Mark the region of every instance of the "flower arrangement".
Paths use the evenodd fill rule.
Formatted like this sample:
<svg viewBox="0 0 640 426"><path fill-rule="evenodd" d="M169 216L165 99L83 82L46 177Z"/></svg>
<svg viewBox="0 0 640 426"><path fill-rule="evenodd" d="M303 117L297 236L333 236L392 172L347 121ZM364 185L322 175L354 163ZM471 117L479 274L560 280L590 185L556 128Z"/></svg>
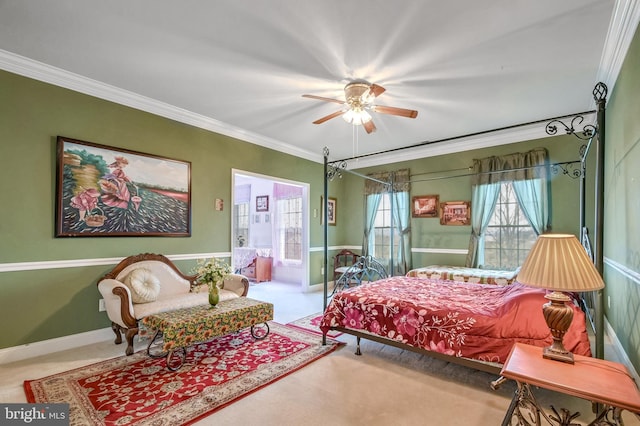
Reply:
<svg viewBox="0 0 640 426"><path fill-rule="evenodd" d="M224 261L217 258L213 258L208 260L199 259L193 273L197 274L198 276L197 282L207 284L210 291L213 290L213 286L223 281L224 278L232 272L231 266Z"/></svg>

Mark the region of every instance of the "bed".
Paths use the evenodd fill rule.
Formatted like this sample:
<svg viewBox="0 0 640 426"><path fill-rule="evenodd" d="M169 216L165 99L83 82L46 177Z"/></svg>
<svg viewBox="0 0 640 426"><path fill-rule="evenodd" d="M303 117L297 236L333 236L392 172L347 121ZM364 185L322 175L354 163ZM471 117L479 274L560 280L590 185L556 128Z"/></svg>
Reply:
<svg viewBox="0 0 640 426"><path fill-rule="evenodd" d="M490 348L484 353L473 345L482 346L480 333L476 331L483 322L488 332L489 328L502 329L496 324L490 326L485 320L493 319L496 323L507 320L527 330L545 334L541 343L539 335L511 336L499 336L547 347L551 339L541 311L544 303L543 291L524 287L515 280L508 285L488 285L469 283L473 279L456 276L457 282L434 278L417 278L430 273L421 268L412 272L419 277L393 277L347 289L329 296L327 275L324 279L324 313L321 325L323 332L333 329L357 336L358 350L360 339L364 338L495 373L499 373L505 349ZM576 125L584 121L583 113L573 116L570 126L561 120L571 116L551 118L544 128L548 135L556 135L561 128L586 143L580 147L580 160L550 164L552 173L580 180L580 239L588 250L599 273L603 272L603 228L601 219L604 206L603 189L604 176L605 112L607 88L603 83L597 83L592 93L597 106L597 125L585 124L580 130ZM565 347L574 353L591 355L587 336L585 316L586 310L594 335L594 357L604 358L604 306L602 290L582 294L575 299L583 306L584 311L573 305L574 317L569 333L565 337ZM329 148L323 148L324 163L324 214L328 211L328 182L348 172L380 185L373 193L380 193L380 188L393 193L398 183L392 179L383 181L374 176L361 174L348 168L350 162L372 155L367 154L329 162ZM437 331L423 329L429 321L457 321L461 318L474 317L484 314L481 321L479 316L461 337L448 336L445 330L441 332L443 337L437 340ZM587 160L593 142L594 149L593 188L595 193L592 202L587 203ZM587 234L585 211L588 204L594 208L593 251L590 250L590 239ZM482 300L490 294L496 294L507 304L501 308L497 302L487 302L474 308L469 301L475 299ZM329 225L324 223L324 267L326 271L329 245ZM443 172L438 176L430 176L419 181L469 176L465 174L454 175ZM416 286L421 286L425 294L416 297L427 306L412 305ZM394 313L404 334L394 331L390 337ZM525 305L535 310L521 316L514 322L514 313L528 310ZM448 300L449 295L466 294L461 300ZM438 141L442 142L466 138L466 135ZM441 307L450 304L455 305L455 309L445 310ZM403 315L400 307L416 314ZM390 295L385 286L394 289ZM485 343L494 337L486 335ZM411 182L400 183L401 192L403 186ZM506 316L500 314L505 310L509 311ZM435 143L427 140L424 145ZM373 293L378 288L382 293ZM379 155L388 153L380 150ZM496 284L502 283L494 278Z"/></svg>
<svg viewBox="0 0 640 426"><path fill-rule="evenodd" d="M551 342L551 335L542 314L542 305L546 302L544 290L528 287L515 282L507 286L488 286L483 284L424 278L396 276L365 284L336 293L324 313L320 326L324 335L330 330L337 330L358 337L358 354L360 337L444 358L482 370L497 373L516 341L539 346L548 346ZM574 318L570 328L564 338L565 347L576 354L591 356L591 352L584 312L574 303Z"/></svg>
<svg viewBox="0 0 640 426"><path fill-rule="evenodd" d="M485 284L502 285L509 285L515 281L519 268L512 270L497 270L474 268L456 266L434 265L410 270L406 275L409 277L428 278L447 280Z"/></svg>

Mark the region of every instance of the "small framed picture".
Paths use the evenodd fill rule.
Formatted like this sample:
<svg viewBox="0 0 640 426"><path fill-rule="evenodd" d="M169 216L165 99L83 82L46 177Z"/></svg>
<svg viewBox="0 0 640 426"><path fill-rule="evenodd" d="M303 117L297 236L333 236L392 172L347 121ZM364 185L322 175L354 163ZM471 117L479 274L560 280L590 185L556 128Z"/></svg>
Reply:
<svg viewBox="0 0 640 426"><path fill-rule="evenodd" d="M268 212L269 210L269 198L268 194L263 196L257 196L256 199L256 212Z"/></svg>
<svg viewBox="0 0 640 426"><path fill-rule="evenodd" d="M446 202L440 203L440 223L443 225L470 225L470 219L471 213L470 206L470 202L466 201L452 201L450 202Z"/></svg>
<svg viewBox="0 0 640 426"><path fill-rule="evenodd" d="M259 224L260 222L260 216L259 214L255 214L254 217L254 223Z"/></svg>
<svg viewBox="0 0 640 426"><path fill-rule="evenodd" d="M264 221L264 223L270 223L270 214L266 213L268 214L265 214Z"/></svg>
<svg viewBox="0 0 640 426"><path fill-rule="evenodd" d="M335 226L337 222L337 202L336 198L328 197L327 209L328 211L328 225ZM324 203L323 196L321 196L321 209L322 214L321 216L323 220L324 217ZM321 219L321 225L325 222Z"/></svg>
<svg viewBox="0 0 640 426"><path fill-rule="evenodd" d="M417 218L434 218L438 217L439 197L438 195L423 195L421 196L414 196L412 199L412 217Z"/></svg>

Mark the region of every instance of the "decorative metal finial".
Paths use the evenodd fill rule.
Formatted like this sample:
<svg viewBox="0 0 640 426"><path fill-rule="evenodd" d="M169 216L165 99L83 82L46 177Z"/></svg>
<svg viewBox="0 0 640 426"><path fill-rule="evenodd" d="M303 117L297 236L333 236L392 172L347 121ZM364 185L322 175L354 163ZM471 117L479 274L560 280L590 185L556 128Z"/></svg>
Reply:
<svg viewBox="0 0 640 426"><path fill-rule="evenodd" d="M594 88L592 93L596 102L599 102L605 100L607 96L608 90L608 89L605 83L601 82L598 82Z"/></svg>
<svg viewBox="0 0 640 426"><path fill-rule="evenodd" d="M325 146L323 149L323 155L324 157L328 157L330 152L328 147Z"/></svg>

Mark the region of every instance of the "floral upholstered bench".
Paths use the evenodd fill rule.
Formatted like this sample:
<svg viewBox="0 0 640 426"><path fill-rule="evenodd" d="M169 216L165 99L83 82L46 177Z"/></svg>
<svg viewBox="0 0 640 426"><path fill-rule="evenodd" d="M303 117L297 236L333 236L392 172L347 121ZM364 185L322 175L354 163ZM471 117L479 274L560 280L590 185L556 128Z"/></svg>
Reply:
<svg viewBox="0 0 640 426"><path fill-rule="evenodd" d="M155 334L149 343L147 350L148 355L155 358L160 357L166 357L167 368L173 371L177 370L184 364L188 347L194 344L207 341L215 337L222 336L250 327L252 337L259 340L264 339L269 333L269 327L267 321L273 320L273 304L244 297L227 300L213 307L209 306L199 306L160 313L148 316L142 320L142 324L149 329L155 330ZM152 347L161 336L163 340L162 349L157 352L152 352Z"/></svg>

